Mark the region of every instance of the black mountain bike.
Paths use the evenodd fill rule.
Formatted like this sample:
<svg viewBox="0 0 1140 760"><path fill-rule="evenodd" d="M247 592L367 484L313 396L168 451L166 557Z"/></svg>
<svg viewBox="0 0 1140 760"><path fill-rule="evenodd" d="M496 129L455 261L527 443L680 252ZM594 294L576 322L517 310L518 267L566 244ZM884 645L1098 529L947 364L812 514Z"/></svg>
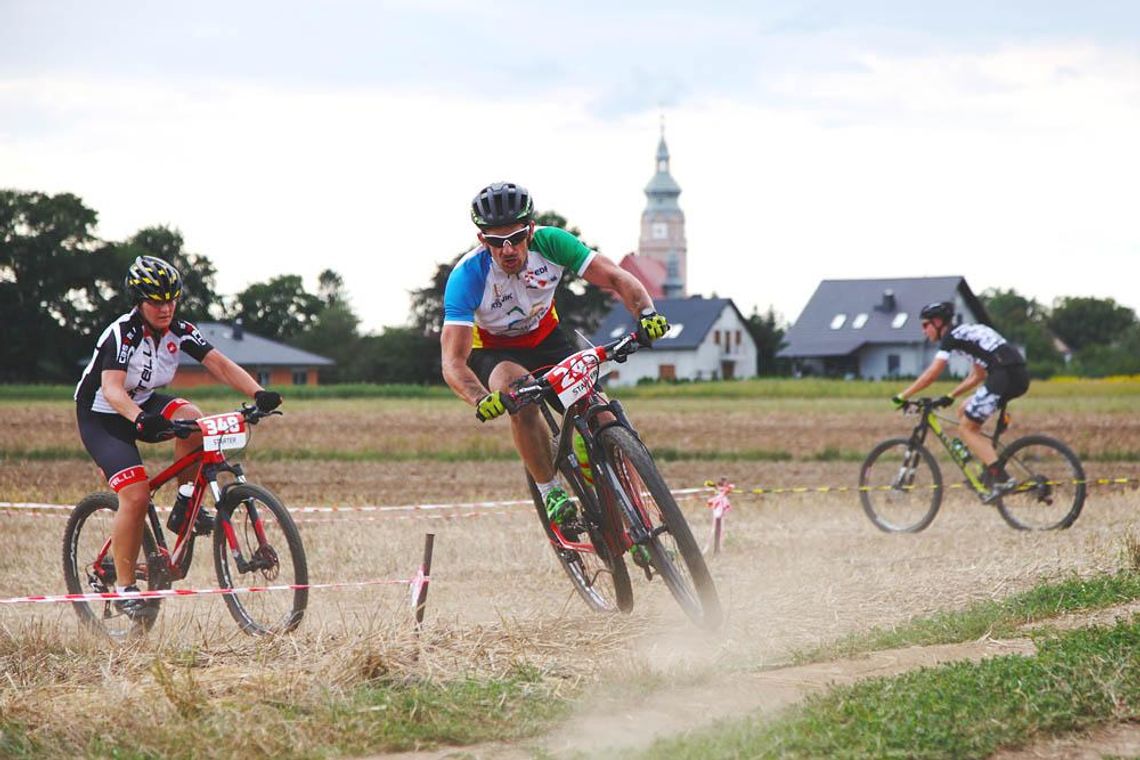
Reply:
<svg viewBox="0 0 1140 760"><path fill-rule="evenodd" d="M527 376L516 383L511 393L516 404L538 403L552 434L553 464L579 505L577 518L560 527L547 519L545 507L534 482L527 476L535 506L553 549L579 595L595 611L629 611L634 606L630 578L624 559L628 555L649 579L660 576L689 617L704 628L715 628L721 624L722 613L717 591L702 554L681 511L619 401L610 400L597 388L600 366L606 359L621 362L640 347L634 332L615 341L575 353L535 379ZM583 438L590 462L593 484L588 483L571 445L575 432ZM557 398L565 409L561 424L543 400Z"/></svg>
<svg viewBox="0 0 1140 760"><path fill-rule="evenodd" d="M982 465L946 433L942 423L956 424L954 420L939 416L935 410L942 406L937 399L919 398L906 402L902 410L919 413L919 420L909 438L894 438L883 441L872 450L862 465L859 478L859 493L865 513L877 527L886 532L920 532L933 522L942 502L944 489L941 470L933 455L924 444L928 431L933 432L966 478L965 486L984 501L990 490L982 481ZM1080 460L1064 443L1045 435L1028 435L1003 446L998 440L1011 421L1005 403L999 409L992 440L1000 462L1018 484L992 501L1005 521L1014 528L1021 530L1048 530L1069 528L1079 515L1086 497L1086 478Z"/></svg>

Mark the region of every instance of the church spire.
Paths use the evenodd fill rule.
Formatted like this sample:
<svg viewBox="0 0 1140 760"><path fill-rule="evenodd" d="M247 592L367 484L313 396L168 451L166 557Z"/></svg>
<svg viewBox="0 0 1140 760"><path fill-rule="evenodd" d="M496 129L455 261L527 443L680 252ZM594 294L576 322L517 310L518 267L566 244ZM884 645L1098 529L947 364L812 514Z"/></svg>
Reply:
<svg viewBox="0 0 1140 760"><path fill-rule="evenodd" d="M672 296L684 296L686 289L687 265L684 215L678 203L681 188L671 174L671 159L665 136L664 116L662 114L659 140L655 157L655 172L644 190L647 202L642 218L638 254L659 263L662 274L662 284L668 278Z"/></svg>

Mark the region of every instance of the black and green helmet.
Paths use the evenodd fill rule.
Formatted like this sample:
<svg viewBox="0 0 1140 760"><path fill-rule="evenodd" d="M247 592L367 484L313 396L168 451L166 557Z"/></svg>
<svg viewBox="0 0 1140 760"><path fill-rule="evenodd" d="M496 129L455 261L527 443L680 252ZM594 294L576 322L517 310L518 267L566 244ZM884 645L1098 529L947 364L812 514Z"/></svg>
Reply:
<svg viewBox="0 0 1140 760"><path fill-rule="evenodd" d="M502 182L492 184L482 189L472 201L471 214L473 222L482 229L503 226L518 223L529 222L533 216L533 201L527 189L517 184Z"/></svg>

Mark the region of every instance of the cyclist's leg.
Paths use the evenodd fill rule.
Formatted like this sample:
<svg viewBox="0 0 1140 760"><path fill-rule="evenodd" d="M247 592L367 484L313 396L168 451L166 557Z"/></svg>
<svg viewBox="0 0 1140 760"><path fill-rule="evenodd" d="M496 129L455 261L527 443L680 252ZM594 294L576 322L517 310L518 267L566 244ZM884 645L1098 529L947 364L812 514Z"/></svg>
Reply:
<svg viewBox="0 0 1140 760"><path fill-rule="evenodd" d="M537 484L544 484L554 479L554 470L549 442L550 434L543 421L538 406L528 404L510 417L511 430L514 443L528 471ZM529 374L523 366L511 361L503 361L497 365L491 373L487 385L490 390L508 390L512 382Z"/></svg>
<svg viewBox="0 0 1140 760"><path fill-rule="evenodd" d="M202 416L202 412L196 405L181 397L173 397L155 393L144 405L144 410L160 413L168 419L191 420ZM174 460L176 461L201 446L201 435L198 431L185 438L174 438ZM193 481L197 474L197 467L189 467L177 474L177 485Z"/></svg>
<svg viewBox="0 0 1140 760"><path fill-rule="evenodd" d="M136 585L135 569L142 542L143 528L149 502L149 485L145 479L140 482L135 482L123 487L117 492L119 504L112 528L112 550L114 557L116 572L116 586L121 588Z"/></svg>
<svg viewBox="0 0 1140 760"><path fill-rule="evenodd" d="M149 500L149 483L136 442L134 424L119 415L82 411L78 412L78 424L81 440L107 479L109 485L118 495L118 507L112 527L112 547L116 570L116 584L121 587L132 585L135 578L135 565L141 544L143 524Z"/></svg>
<svg viewBox="0 0 1140 760"><path fill-rule="evenodd" d="M997 409L1002 402L1002 396L989 389L987 385L982 385L972 396L959 406L957 412L960 436L976 459L988 468L996 462L997 456L991 440L982 431L982 426Z"/></svg>

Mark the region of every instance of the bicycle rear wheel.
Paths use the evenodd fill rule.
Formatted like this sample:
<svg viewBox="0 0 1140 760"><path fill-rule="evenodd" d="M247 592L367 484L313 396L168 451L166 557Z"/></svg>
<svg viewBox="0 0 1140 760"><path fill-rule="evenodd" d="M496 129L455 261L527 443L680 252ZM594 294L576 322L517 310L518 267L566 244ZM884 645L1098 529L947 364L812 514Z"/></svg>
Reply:
<svg viewBox="0 0 1140 760"><path fill-rule="evenodd" d="M1081 513L1086 496L1085 472L1077 456L1064 444L1050 437L1035 435L1018 439L1002 452L1000 459L1008 474L1019 482L1014 490L1002 495L996 502L1000 514L1010 526L1020 530L1045 530L1069 528Z"/></svg>
<svg viewBox="0 0 1140 760"><path fill-rule="evenodd" d="M527 474L528 486L538 515L555 554L578 594L591 609L598 612L629 612L633 606L632 588L628 571L622 556L611 551L605 539L605 533L611 529L592 496L588 495L577 470L565 465L559 468L563 479L569 486L580 507L580 517L585 534L579 536L579 540L592 546L594 551L566 549L561 546L551 528L542 498L532 478Z"/></svg>
<svg viewBox="0 0 1140 760"><path fill-rule="evenodd" d="M302 620L307 604L309 582L306 559L300 534L289 513L277 498L266 489L245 482L228 487L219 504L213 543L214 562L220 588L243 589L271 586L284 588L267 591L245 591L223 595L229 612L245 633L256 635L283 633L295 629Z"/></svg>
<svg viewBox="0 0 1140 760"><path fill-rule="evenodd" d="M911 446L909 439L897 438L883 441L873 448L860 469L859 494L864 511L877 528L885 532L898 533L916 533L928 527L935 517L943 500L942 475L934 457L923 445Z"/></svg>
<svg viewBox="0 0 1140 760"><path fill-rule="evenodd" d="M118 504L118 497L112 492L95 492L83 498L72 511L65 529L62 557L66 587L69 594L105 593L114 591L116 572L109 544ZM74 608L83 625L116 641L123 641L132 636L144 634L152 628L156 620L160 599L148 600L154 609L155 615L133 620L117 608L113 600L72 602ZM144 564L138 564L136 583L149 591L169 587L162 572L153 572ZM142 555L146 557L157 556L157 546L149 524L144 524L142 536ZM102 562L95 562L102 554Z"/></svg>
<svg viewBox="0 0 1140 760"><path fill-rule="evenodd" d="M649 551L650 561L686 614L700 626L711 629L718 627L722 620L722 612L717 591L702 554L682 513L646 448L632 431L619 425L612 425L603 429L598 435L607 464L607 476L616 480L608 485L619 497L628 499L632 511L652 536L644 546ZM631 516L623 509L621 518L628 520Z"/></svg>

